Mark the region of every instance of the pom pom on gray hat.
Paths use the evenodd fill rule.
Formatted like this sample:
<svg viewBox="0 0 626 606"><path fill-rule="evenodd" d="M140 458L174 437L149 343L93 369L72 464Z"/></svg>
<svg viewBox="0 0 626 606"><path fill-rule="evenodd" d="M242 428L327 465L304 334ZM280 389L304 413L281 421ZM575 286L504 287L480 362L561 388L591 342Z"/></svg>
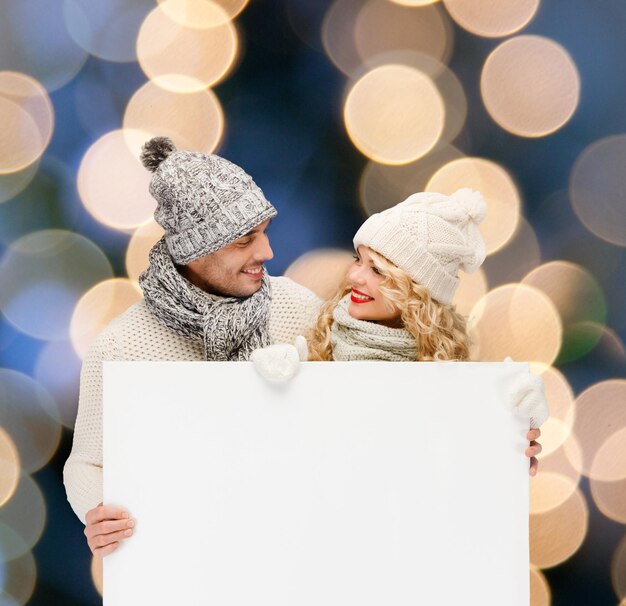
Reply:
<svg viewBox="0 0 626 606"><path fill-rule="evenodd" d="M151 139L143 145L140 157L142 163L150 172L155 172L163 160L164 160L173 152L177 150L172 140L167 137L158 136Z"/></svg>

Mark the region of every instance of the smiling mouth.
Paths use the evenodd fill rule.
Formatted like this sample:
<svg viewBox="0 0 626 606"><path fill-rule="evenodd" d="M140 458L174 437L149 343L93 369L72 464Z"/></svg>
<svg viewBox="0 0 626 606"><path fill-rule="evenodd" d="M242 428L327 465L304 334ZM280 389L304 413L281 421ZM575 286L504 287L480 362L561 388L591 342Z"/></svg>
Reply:
<svg viewBox="0 0 626 606"><path fill-rule="evenodd" d="M262 277L263 273L263 266L259 266L259 267L244 269L246 270L242 270L242 274L243 273L250 277L254 279L259 279Z"/></svg>
<svg viewBox="0 0 626 606"><path fill-rule="evenodd" d="M374 300L375 299L355 289L352 289L351 296L351 301L358 304L362 303L366 303Z"/></svg>

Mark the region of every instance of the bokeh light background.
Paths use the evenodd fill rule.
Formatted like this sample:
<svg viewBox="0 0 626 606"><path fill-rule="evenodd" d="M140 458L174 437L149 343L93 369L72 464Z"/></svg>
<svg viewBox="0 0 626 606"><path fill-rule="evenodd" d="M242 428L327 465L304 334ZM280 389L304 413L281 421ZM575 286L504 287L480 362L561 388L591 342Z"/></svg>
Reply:
<svg viewBox="0 0 626 606"><path fill-rule="evenodd" d="M136 281L161 230L150 218L155 205L147 190L149 175L136 158L142 142L159 133L172 137L179 147L219 153L246 168L280 211L269 232L276 255L268 266L273 275L287 274L324 296L331 294L350 260L350 238L365 217L422 190L450 192L464 185L481 190L488 201L488 216L482 227L489 255L481 271L463 277L455 303L470 318L478 360L526 359L545 380L552 416L543 429L540 475L531 482L531 606L626 605L626 113L623 108L626 95L626 5L620 0L153 0L0 0L0 605L100 604L101 571L65 498L61 470L70 450L81 360L92 339L108 321L142 296ZM476 473L489 473L489 436L476 437Z"/></svg>

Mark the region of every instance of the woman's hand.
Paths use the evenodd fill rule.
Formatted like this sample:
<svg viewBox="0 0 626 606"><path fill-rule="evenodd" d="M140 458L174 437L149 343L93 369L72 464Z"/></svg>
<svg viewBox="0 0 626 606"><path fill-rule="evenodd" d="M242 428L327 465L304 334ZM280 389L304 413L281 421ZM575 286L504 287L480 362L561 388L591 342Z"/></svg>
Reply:
<svg viewBox="0 0 626 606"><path fill-rule="evenodd" d="M545 388L543 379L538 375L531 373L521 374L515 378L509 388L510 401L511 407L519 413L529 417L531 428L538 428L548 419L550 415L545 394ZM504 360L505 364L514 362L509 356Z"/></svg>
<svg viewBox="0 0 626 606"><path fill-rule="evenodd" d="M86 526L84 532L87 538L88 544L94 556L101 558L115 551L121 541L132 536L135 522L130 516L128 512L121 508L112 506L105 506L101 503L86 513Z"/></svg>
<svg viewBox="0 0 626 606"><path fill-rule="evenodd" d="M291 379L298 372L300 361L306 361L308 357L308 349L306 341L304 337L298 335L294 345L286 344L277 344L253 351L250 358L259 374L269 381L275 383L283 383Z"/></svg>
<svg viewBox="0 0 626 606"><path fill-rule="evenodd" d="M527 437L530 443L529 447L525 450L525 455L530 458L529 476L534 477L538 471L538 461L536 457L542 450L542 446L535 440L541 436L541 432L539 428L534 428L529 430Z"/></svg>

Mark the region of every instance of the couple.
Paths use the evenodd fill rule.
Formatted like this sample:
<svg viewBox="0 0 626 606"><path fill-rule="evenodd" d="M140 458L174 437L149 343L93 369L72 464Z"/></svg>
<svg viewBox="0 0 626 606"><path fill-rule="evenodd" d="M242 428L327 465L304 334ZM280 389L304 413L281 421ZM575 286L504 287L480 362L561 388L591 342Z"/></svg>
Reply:
<svg viewBox="0 0 626 606"><path fill-rule="evenodd" d="M367 220L355 235L356 258L348 273L346 286L326 305L310 291L283 277L268 277L263 264L274 256L265 230L276 211L246 171L219 156L177 150L168 138L156 137L144 145L141 161L153 174L149 190L158 203L154 219L165 229L165 236L151 249L149 268L139 277L144 299L113 320L97 338L84 359L81 373L79 405L72 451L63 471L69 503L83 523L90 550L98 557L107 556L132 534L135 522L125 509L102 504L102 361L109 361L240 361L257 358L257 369L265 368L266 376L278 378L285 373L273 363L286 354L299 335L307 335L310 360L469 360L469 341L464 318L451 307L460 269L472 271L481 265L486 251L477 227L485 214L485 202L478 193L463 189L449 197L438 194L415 194L402 203ZM539 426L547 415L540 383L530 376L528 385L519 389L512 404L527 409L533 428L528 433L531 476L537 472Z"/></svg>

